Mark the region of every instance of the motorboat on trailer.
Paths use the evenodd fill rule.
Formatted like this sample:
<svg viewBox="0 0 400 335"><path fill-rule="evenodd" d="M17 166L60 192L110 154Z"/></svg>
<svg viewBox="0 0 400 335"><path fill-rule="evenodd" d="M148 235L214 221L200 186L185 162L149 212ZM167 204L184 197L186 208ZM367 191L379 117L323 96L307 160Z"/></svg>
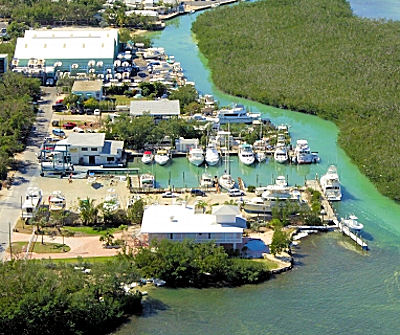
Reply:
<svg viewBox="0 0 400 335"><path fill-rule="evenodd" d="M338 174L337 169L334 165L330 165L328 169L326 174L321 177L320 180L321 187L324 194L329 201L340 201L342 197L341 187Z"/></svg>
<svg viewBox="0 0 400 335"><path fill-rule="evenodd" d="M22 213L21 215L23 219L28 219L32 218L40 205L40 204L42 200L42 191L37 187L28 187L25 197L25 199L22 205Z"/></svg>
<svg viewBox="0 0 400 335"><path fill-rule="evenodd" d="M66 199L62 192L60 191L55 191L49 196L48 200L49 202L49 210L52 211L60 211L65 209L66 207Z"/></svg>

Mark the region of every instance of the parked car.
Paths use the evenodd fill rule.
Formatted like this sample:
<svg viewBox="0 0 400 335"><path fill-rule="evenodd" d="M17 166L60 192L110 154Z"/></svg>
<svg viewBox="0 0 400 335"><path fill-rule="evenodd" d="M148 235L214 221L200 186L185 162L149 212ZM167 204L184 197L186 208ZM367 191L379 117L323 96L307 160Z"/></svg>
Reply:
<svg viewBox="0 0 400 335"><path fill-rule="evenodd" d="M53 129L52 132L55 136L64 137L65 137L65 132L61 129Z"/></svg>
<svg viewBox="0 0 400 335"><path fill-rule="evenodd" d="M73 122L68 122L63 124L63 128L70 130L77 126L77 124Z"/></svg>
<svg viewBox="0 0 400 335"><path fill-rule="evenodd" d="M56 99L56 104L60 104L65 100L62 98L57 100Z"/></svg>
<svg viewBox="0 0 400 335"><path fill-rule="evenodd" d="M61 103L55 103L57 104L53 105L52 106L53 111L59 112L63 111L67 109L66 106Z"/></svg>
<svg viewBox="0 0 400 335"><path fill-rule="evenodd" d="M73 130L73 132L82 133L86 132L83 130L85 129L83 129L79 127L74 127Z"/></svg>
<svg viewBox="0 0 400 335"><path fill-rule="evenodd" d="M167 191L162 194L162 198L174 198L179 197L179 194L169 191Z"/></svg>
<svg viewBox="0 0 400 335"><path fill-rule="evenodd" d="M87 115L93 115L93 110L91 109L86 109L84 110Z"/></svg>
<svg viewBox="0 0 400 335"><path fill-rule="evenodd" d="M192 189L191 192L192 195L197 196L205 197L206 195L207 194L203 191L198 189Z"/></svg>
<svg viewBox="0 0 400 335"><path fill-rule="evenodd" d="M53 127L58 127L59 125L59 120L53 120L51 123Z"/></svg>
<svg viewBox="0 0 400 335"><path fill-rule="evenodd" d="M244 196L245 194L244 192L238 189L234 188L235 189L232 189L228 191L228 195L231 197L235 197Z"/></svg>
<svg viewBox="0 0 400 335"><path fill-rule="evenodd" d="M137 72L137 76L141 77L142 78L148 77L147 76L147 74L143 72L139 72L138 74Z"/></svg>
<svg viewBox="0 0 400 335"><path fill-rule="evenodd" d="M94 115L99 116L101 115L101 111L99 109L95 109L93 113Z"/></svg>

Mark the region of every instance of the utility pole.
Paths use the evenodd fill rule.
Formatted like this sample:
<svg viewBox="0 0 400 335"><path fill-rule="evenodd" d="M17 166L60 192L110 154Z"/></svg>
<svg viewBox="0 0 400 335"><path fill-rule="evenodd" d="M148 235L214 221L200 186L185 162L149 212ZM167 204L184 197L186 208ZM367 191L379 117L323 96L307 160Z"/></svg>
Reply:
<svg viewBox="0 0 400 335"><path fill-rule="evenodd" d="M9 222L9 240L10 256L10 257L12 261L12 257L13 253L12 250L11 235L11 222Z"/></svg>

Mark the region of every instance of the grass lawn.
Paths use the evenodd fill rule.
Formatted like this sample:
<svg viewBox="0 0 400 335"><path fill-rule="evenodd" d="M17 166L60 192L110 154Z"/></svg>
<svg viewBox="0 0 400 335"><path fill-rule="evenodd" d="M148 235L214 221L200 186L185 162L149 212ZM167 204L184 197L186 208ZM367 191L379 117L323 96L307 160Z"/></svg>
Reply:
<svg viewBox="0 0 400 335"><path fill-rule="evenodd" d="M66 245L64 245L64 249L62 244L56 243L48 243L42 244L39 242L34 242L31 246L31 252L40 253L59 253L66 252L70 251L70 247ZM12 243L13 253L18 253L26 251L27 246L29 242L20 241L22 242L14 242Z"/></svg>
<svg viewBox="0 0 400 335"><path fill-rule="evenodd" d="M116 99L116 105L130 105L130 101L134 101L135 99L127 97L128 96L122 95L113 95L109 97L111 97Z"/></svg>
<svg viewBox="0 0 400 335"><path fill-rule="evenodd" d="M269 269L274 269L278 268L278 264L275 262L271 260L267 259L248 259L248 261L253 262L257 262L265 264Z"/></svg>
<svg viewBox="0 0 400 335"><path fill-rule="evenodd" d="M108 230L111 234L112 234L122 230L118 228L108 228L100 226L91 227L87 226L64 226L65 229L69 231L74 233L74 236L81 236L90 235L88 236L95 235L105 235Z"/></svg>
<svg viewBox="0 0 400 335"><path fill-rule="evenodd" d="M99 263L106 262L113 259L114 258L119 256L100 256L98 257L90 257L84 258L80 257L74 258L56 259L52 259L51 262L60 263L60 262L67 263L73 263L71 264L78 263Z"/></svg>

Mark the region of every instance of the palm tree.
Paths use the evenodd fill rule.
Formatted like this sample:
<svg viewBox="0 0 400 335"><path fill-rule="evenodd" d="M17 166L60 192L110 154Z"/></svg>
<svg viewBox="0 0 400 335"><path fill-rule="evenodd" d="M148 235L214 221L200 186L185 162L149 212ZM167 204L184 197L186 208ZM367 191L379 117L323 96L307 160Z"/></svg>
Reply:
<svg viewBox="0 0 400 335"><path fill-rule="evenodd" d="M95 224L97 223L98 209L94 204L94 200L87 197L87 199L83 200L79 200L79 205L80 217L84 225Z"/></svg>
<svg viewBox="0 0 400 335"><path fill-rule="evenodd" d="M196 207L201 208L204 215L204 213L208 205L208 203L207 202L203 200L199 200L196 204Z"/></svg>

